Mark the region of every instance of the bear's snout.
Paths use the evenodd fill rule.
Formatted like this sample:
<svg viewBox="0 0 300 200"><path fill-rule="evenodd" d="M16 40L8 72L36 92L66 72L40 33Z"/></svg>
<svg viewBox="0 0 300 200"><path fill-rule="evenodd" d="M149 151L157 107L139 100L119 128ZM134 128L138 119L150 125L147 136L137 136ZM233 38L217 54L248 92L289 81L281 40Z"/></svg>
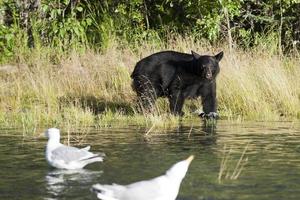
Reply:
<svg viewBox="0 0 300 200"><path fill-rule="evenodd" d="M207 73L206 75L206 79L211 80L212 78L212 74L211 73Z"/></svg>
<svg viewBox="0 0 300 200"><path fill-rule="evenodd" d="M211 71L210 67L207 67L205 71L206 71L205 76L206 79L211 80L212 78L212 69Z"/></svg>

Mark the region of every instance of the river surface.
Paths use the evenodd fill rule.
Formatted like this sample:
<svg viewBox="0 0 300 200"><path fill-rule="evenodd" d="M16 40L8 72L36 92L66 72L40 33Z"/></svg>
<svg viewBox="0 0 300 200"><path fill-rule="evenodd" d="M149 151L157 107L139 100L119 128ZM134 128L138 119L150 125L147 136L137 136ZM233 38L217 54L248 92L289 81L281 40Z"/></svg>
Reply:
<svg viewBox="0 0 300 200"><path fill-rule="evenodd" d="M97 199L95 194L89 190L94 183L110 183L128 184L140 180L149 179L162 174L173 164L193 154L195 157L181 186L178 199L185 200L300 200L300 124L289 122L255 122L231 123L224 121L219 121L214 127L200 123L187 123L179 127L165 131L160 131L154 128L146 137L145 134L148 129L128 125L124 126L95 129L72 131L69 140L71 145L81 147L91 144L93 152L106 152L106 157L104 163L96 163L89 165L84 170L71 171L52 169L46 162L44 156L45 145L47 141L43 136L23 136L22 130L14 129L0 129L0 199L6 200L17 199L25 200L46 199L50 200L59 199ZM67 132L62 129L62 142L68 143ZM40 129L35 132L42 132L46 129Z"/></svg>

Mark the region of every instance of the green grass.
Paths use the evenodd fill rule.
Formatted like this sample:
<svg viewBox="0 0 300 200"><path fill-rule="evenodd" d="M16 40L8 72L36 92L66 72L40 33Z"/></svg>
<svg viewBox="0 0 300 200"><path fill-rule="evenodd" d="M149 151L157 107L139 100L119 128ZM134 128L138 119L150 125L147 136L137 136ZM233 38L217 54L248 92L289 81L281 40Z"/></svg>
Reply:
<svg viewBox="0 0 300 200"><path fill-rule="evenodd" d="M157 113L148 115L137 113L136 96L131 87L130 75L137 61L144 57L161 50L170 49L189 53L191 49L202 54L215 54L222 50L226 53L221 63L221 72L217 79L217 93L221 118L232 120L296 120L300 118L300 66L299 57L294 55L283 57L268 51L268 45L245 51L237 49L230 54L225 44L215 47L208 44L197 42L192 38L183 38L179 37L175 40L171 39L164 44L160 43L146 42L139 47L132 48L114 41L110 43L106 50L101 53L89 50L79 53L74 51L68 54L56 54L55 50L44 47L38 47L32 50L19 50L18 56L9 63L0 65L0 126L21 127L27 132L34 132L38 127L45 126L69 127L73 126L80 127L98 127L109 126L115 122L127 124L134 124L151 127L161 127L165 128L178 125L178 118L168 114L168 104L166 100L158 100L157 105ZM201 100L188 100L184 108L186 115L182 120L198 118L194 111L201 107Z"/></svg>

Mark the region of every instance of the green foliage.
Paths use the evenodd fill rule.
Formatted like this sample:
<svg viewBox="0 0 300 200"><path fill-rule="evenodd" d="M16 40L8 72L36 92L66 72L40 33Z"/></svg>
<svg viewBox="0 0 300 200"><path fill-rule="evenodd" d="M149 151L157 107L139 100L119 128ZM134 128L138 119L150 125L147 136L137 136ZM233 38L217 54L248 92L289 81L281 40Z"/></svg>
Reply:
<svg viewBox="0 0 300 200"><path fill-rule="evenodd" d="M10 10L10 13L8 14L12 14L15 13L16 10L15 5L13 2L8 1L4 1L0 3L0 19L2 20L2 24L0 24L0 62L4 62L5 61L13 56L13 50L15 46L15 33L17 28L16 26L12 26L10 27L5 25L5 18L4 20L5 15L8 15L7 11ZM16 18L12 19L10 20L16 20L14 19Z"/></svg>
<svg viewBox="0 0 300 200"><path fill-rule="evenodd" d="M14 36L14 29L6 27L7 26L1 25L0 26L0 55L1 53L0 62L6 61L4 60L7 58L9 58L13 56L13 50L15 45Z"/></svg>
<svg viewBox="0 0 300 200"><path fill-rule="evenodd" d="M145 41L166 41L171 34L191 35L197 39L206 40L212 44L226 41L230 33L234 43L245 48L251 48L256 46L265 38L271 36L278 52L299 48L300 34L299 12L300 4L298 0L272 0L268 1L256 0L233 0L159 0L155 1L139 0L128 1L122 0L85 1L73 0L61 0L23 1L5 0L0 3L0 51L2 55L0 62L12 58L20 47L24 48L33 38L36 46L43 46L55 48L61 52L69 52L73 49L100 48L106 49L112 41L118 40L137 47ZM35 5L36 1L41 4ZM12 37L17 35L21 38Z"/></svg>
<svg viewBox="0 0 300 200"><path fill-rule="evenodd" d="M38 31L42 37L43 42L49 45L54 47L58 46L62 48L77 47L78 44L85 46L89 43L87 41L86 30L90 27L92 23L92 19L88 17L81 17L85 14L83 12L83 8L81 5L77 5L68 12L66 8L67 8L69 1L57 1L45 0L42 5L41 9L43 17L36 17L35 25Z"/></svg>

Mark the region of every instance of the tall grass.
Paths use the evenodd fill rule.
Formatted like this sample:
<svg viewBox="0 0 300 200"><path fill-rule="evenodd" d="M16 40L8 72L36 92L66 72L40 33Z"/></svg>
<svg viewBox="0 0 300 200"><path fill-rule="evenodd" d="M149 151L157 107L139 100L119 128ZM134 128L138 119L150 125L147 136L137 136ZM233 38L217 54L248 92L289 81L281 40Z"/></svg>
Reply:
<svg viewBox="0 0 300 200"><path fill-rule="evenodd" d="M225 58L224 64L222 70L222 74L219 79L218 90L220 106L220 109L226 116L234 118L238 116L248 119L279 120L283 117L286 118L300 118L300 92L299 87L300 82L299 69L300 71L299 59L294 57L284 58L275 55L269 54L267 50L255 50L251 52L235 52L235 53L230 61L230 57Z"/></svg>
<svg viewBox="0 0 300 200"><path fill-rule="evenodd" d="M130 75L137 61L146 56L161 50L170 49L189 53L191 49L203 54L215 54L224 49L226 55L220 63L221 71L217 79L217 93L221 117L232 119L257 120L273 120L300 119L300 66L299 57L294 55L283 57L267 50L269 47L262 46L247 51L238 49L230 53L225 45L213 46L190 37L176 37L168 40L166 43L146 42L140 46L130 47L116 41L111 42L105 51L99 52L87 49L84 53L72 52L67 55L56 54L54 49L39 47L29 51L20 49L17 57L14 62L1 65L0 70L0 125L5 126L21 126L33 131L38 126L94 126L98 127L105 126L115 121L122 121L126 123L134 123L146 125L150 127L168 122L171 124L179 120L169 115L144 115L137 112L136 96L131 87ZM187 118L197 117L193 113L196 109L201 108L201 100L188 100L184 108ZM157 102L158 113L166 113L168 109L168 104L165 99Z"/></svg>

